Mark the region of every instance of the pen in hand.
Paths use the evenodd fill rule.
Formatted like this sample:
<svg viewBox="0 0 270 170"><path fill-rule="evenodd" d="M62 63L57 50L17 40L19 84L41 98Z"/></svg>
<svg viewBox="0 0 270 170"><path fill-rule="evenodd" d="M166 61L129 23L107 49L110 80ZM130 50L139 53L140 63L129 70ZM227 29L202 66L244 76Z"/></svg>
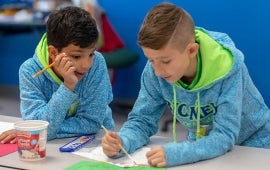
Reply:
<svg viewBox="0 0 270 170"><path fill-rule="evenodd" d="M131 156L129 153L128 155L128 153L124 147L120 144L118 144L121 149L126 155L130 160L132 160L135 165L142 166L142 165L137 163ZM105 131L107 134L109 132L107 128L102 125L101 126Z"/></svg>

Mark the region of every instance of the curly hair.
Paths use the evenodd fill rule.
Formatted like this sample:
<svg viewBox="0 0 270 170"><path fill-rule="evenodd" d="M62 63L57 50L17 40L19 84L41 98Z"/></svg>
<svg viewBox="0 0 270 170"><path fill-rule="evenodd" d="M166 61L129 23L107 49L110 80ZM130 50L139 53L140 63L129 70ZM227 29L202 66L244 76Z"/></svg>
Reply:
<svg viewBox="0 0 270 170"><path fill-rule="evenodd" d="M90 13L81 8L73 6L69 6L64 8L54 11L50 14L46 24L47 40L48 45L52 45L59 50L71 44L84 48L91 45L95 45L98 39L98 31L97 27L96 22Z"/></svg>

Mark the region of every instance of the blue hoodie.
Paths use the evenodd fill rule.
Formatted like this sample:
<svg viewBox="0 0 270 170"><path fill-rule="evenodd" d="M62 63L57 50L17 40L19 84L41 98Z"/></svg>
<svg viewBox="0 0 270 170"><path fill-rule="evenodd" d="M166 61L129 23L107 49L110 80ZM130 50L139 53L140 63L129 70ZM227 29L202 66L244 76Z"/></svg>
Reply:
<svg viewBox="0 0 270 170"><path fill-rule="evenodd" d="M118 133L122 141L124 146L129 152L133 152L137 149L148 143L150 137L158 132L159 120L164 112L166 106L169 106L173 111L177 120L189 131L187 140L179 143L173 142L164 145L165 154L168 167L173 166L190 163L213 158L226 153L233 148L234 145L241 145L268 148L270 148L270 112L257 88L254 86L244 62L244 57L241 51L236 48L232 40L226 34L217 32L208 31L202 28L196 28L196 41L200 47L197 55L198 65L196 78L196 83L189 86L180 81L172 84L161 78L156 76L150 62L147 62L142 74L141 81L141 88L133 109L128 116L128 120L123 126ZM205 134L196 139L196 135L197 127L205 127Z"/></svg>
<svg viewBox="0 0 270 170"><path fill-rule="evenodd" d="M33 75L44 67L49 65L49 57L47 49L47 44L46 33L40 41L36 49L34 56L25 61L20 67L19 72L19 83L21 103L20 108L23 120L44 120L49 122L48 131L48 140L58 138L77 136L85 134L90 134L97 133L103 125L109 129L114 130L114 123L111 110L108 105L112 100L112 90L105 61L102 55L98 52L94 52L94 58L93 65L76 86L73 92L68 89L51 69L37 77L33 78L32 75Z"/></svg>

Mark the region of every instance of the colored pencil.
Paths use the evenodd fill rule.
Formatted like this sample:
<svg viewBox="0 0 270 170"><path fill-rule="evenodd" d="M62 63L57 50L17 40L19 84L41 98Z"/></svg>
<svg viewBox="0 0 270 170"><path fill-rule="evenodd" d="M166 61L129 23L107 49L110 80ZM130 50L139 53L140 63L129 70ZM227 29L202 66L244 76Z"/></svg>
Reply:
<svg viewBox="0 0 270 170"><path fill-rule="evenodd" d="M132 158L130 154L129 155L125 148L121 145L119 143L119 146L121 149L126 155L130 160L132 160L135 165L139 165L141 164L137 164L135 160ZM102 125L100 126L106 131L104 132L109 132L107 128Z"/></svg>
<svg viewBox="0 0 270 170"><path fill-rule="evenodd" d="M52 63L49 65L45 67L41 70L36 73L32 76L33 78L39 76L40 75L47 70L52 67L55 63L54 61L53 63Z"/></svg>

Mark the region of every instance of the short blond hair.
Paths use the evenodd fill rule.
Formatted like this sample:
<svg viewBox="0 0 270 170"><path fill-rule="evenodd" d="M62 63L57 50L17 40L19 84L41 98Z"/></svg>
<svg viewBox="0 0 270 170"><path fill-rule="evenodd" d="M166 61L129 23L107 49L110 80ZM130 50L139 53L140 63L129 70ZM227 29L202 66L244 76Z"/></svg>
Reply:
<svg viewBox="0 0 270 170"><path fill-rule="evenodd" d="M147 14L145 18L138 34L138 38L137 42L139 46L150 48L156 50L161 49L170 43L175 47L179 49L179 50L183 50L189 42L194 41L195 37L195 32L194 23L192 18L185 10L170 3L161 3L150 10Z"/></svg>

